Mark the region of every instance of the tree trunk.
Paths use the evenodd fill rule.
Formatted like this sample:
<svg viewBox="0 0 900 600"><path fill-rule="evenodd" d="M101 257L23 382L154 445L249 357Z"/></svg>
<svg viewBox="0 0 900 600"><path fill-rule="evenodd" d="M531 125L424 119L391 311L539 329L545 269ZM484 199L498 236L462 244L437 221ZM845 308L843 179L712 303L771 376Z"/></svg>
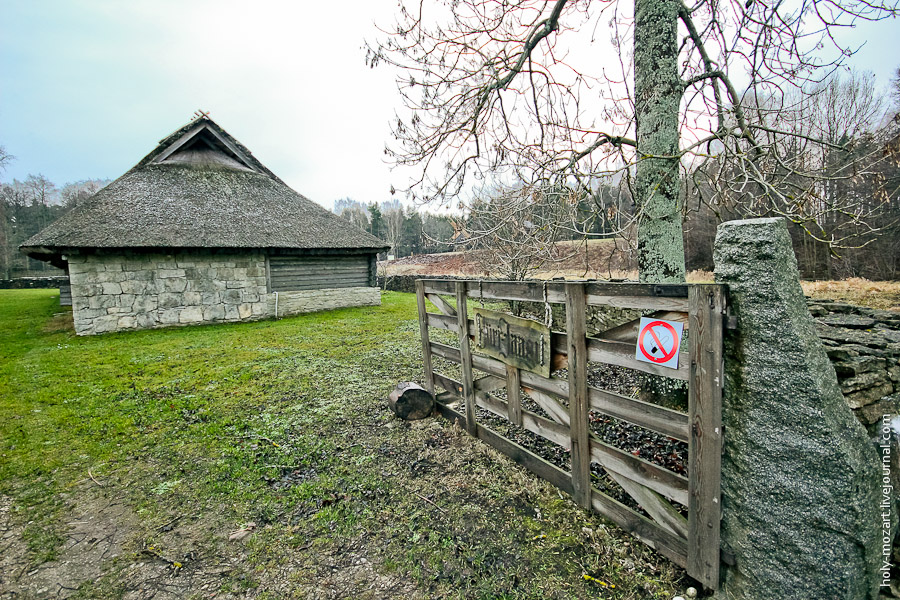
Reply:
<svg viewBox="0 0 900 600"><path fill-rule="evenodd" d="M679 147L679 109L682 87L678 71L677 2L672 0L635 0L635 39L634 60L636 127L638 163L636 168L635 189L639 213L638 226L638 261L641 282L681 282L685 281L684 250L679 179L679 160L676 155Z"/></svg>

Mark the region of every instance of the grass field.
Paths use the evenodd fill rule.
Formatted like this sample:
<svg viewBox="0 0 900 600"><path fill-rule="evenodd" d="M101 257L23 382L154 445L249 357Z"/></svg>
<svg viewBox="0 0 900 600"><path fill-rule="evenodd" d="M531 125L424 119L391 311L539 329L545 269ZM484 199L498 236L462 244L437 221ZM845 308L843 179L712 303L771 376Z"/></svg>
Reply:
<svg viewBox="0 0 900 600"><path fill-rule="evenodd" d="M270 321L77 337L68 329L54 290L0 290L0 598L303 598L569 598L670 599L688 585L682 571L476 441L439 419L406 424L393 418L383 400L398 381L421 378L414 296L386 293L381 307L342 310Z"/></svg>

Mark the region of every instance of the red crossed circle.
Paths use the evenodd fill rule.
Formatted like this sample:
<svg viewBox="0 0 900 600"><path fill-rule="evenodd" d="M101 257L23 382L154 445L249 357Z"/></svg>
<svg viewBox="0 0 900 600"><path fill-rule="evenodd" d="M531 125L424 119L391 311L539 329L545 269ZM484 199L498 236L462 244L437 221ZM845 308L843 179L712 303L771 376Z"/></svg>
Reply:
<svg viewBox="0 0 900 600"><path fill-rule="evenodd" d="M679 346L679 338L673 326L666 322L657 320L649 323L641 330L638 341L638 346L644 356L649 360L655 363L665 363L672 359L675 355ZM667 351L652 328L659 326L663 327L670 332L674 343L671 350ZM645 335L649 332L656 345L664 354L662 357L656 357L647 352L644 345L644 341Z"/></svg>

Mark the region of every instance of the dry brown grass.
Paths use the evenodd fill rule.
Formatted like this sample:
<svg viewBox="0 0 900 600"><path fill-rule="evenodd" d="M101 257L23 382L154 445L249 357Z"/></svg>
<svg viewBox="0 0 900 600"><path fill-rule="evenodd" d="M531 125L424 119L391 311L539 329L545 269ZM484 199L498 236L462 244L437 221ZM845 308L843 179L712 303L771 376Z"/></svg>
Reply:
<svg viewBox="0 0 900 600"><path fill-rule="evenodd" d="M850 278L843 280L811 281L800 282L805 294L813 298L841 300L849 303L873 308L890 310L900 312L900 281L872 281L861 278Z"/></svg>

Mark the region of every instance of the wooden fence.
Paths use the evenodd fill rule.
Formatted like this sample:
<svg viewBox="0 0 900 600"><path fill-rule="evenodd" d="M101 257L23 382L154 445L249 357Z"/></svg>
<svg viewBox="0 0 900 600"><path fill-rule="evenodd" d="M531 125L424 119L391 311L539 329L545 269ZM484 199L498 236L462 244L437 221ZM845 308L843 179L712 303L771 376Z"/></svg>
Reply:
<svg viewBox="0 0 900 600"><path fill-rule="evenodd" d="M725 289L716 285L699 285L574 282L529 282L421 280L417 281L418 310L427 389L434 394L436 385L445 391L436 395L442 415L463 425L467 431L572 496L581 507L593 509L682 567L708 589L717 589L720 563L720 472L722 445L721 404L723 369L722 336L725 311ZM568 369L568 378L541 376L471 352L475 324L468 314L466 298L565 304L566 332L551 332L552 369ZM591 304L652 311L654 318L684 322L689 352L682 352L677 370L634 359L639 320L607 330L595 337L586 336L586 311ZM589 415L592 410L688 443L687 478L598 439L589 429ZM588 361L606 363L688 382L688 414L588 385ZM570 451L571 469L569 473L477 422L477 406ZM640 513L591 486L590 462L596 462L647 514ZM434 371L431 363L436 355L460 365L461 382ZM458 348L431 341L430 329L444 329L458 334ZM526 393L550 419L524 409L521 394ZM506 387L507 402L489 393ZM427 312L426 298L441 312ZM454 402L465 407L464 413L453 408ZM441 296L455 296L455 306ZM485 373L476 380L474 370Z"/></svg>

